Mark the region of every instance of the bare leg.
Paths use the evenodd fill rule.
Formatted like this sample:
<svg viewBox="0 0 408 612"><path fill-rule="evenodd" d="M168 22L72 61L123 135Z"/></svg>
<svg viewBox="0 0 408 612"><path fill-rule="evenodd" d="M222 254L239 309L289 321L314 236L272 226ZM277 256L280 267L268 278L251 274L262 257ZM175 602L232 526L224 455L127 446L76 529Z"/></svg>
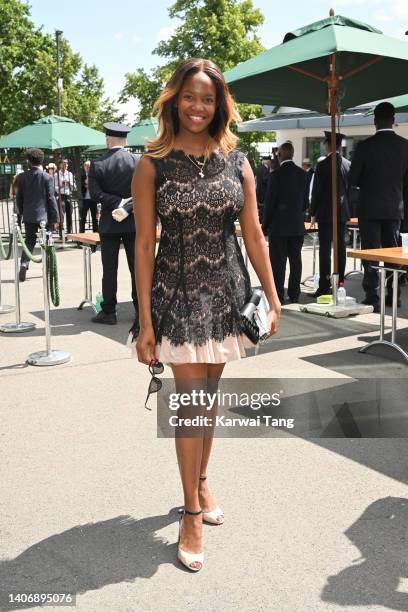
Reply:
<svg viewBox="0 0 408 612"><path fill-rule="evenodd" d="M193 512L201 509L198 492L200 471L203 449L203 436L196 429L193 437L183 437L182 433L176 432L175 440L178 463L183 487L185 508ZM206 390L207 382L207 364L186 364L176 365L172 364L172 368L176 384L177 393L189 393L193 390ZM202 514L196 516L184 515L182 532L180 539L180 547L187 552L197 553L202 552ZM179 416L190 416L203 414L205 410L191 407L186 407L179 410Z"/></svg>
<svg viewBox="0 0 408 612"><path fill-rule="evenodd" d="M199 485L199 500L203 511L206 512L212 511L217 505L215 500L209 488L207 480L200 480ZM207 364L207 385L209 393L216 393L218 388L218 383L226 363L221 364ZM210 432L207 427L203 441L203 449L200 470L200 475L207 475L208 464L212 448L214 429ZM206 413L215 421L218 406L216 401L212 410Z"/></svg>

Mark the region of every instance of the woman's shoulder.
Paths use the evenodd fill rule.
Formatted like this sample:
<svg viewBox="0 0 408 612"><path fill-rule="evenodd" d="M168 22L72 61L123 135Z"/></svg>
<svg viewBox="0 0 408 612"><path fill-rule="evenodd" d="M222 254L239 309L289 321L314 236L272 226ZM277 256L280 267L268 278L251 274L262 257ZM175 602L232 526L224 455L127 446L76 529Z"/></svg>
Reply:
<svg viewBox="0 0 408 612"><path fill-rule="evenodd" d="M247 162L247 158L245 154L241 149L235 148L229 152L227 158L230 163L235 167L239 177L240 181L243 182L244 178L243 172L245 163Z"/></svg>

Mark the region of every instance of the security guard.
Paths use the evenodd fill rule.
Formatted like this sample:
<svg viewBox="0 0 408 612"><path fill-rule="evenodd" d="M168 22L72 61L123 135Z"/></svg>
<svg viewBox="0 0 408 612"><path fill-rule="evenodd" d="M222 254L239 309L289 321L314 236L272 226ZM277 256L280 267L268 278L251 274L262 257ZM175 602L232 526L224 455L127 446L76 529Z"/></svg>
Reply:
<svg viewBox="0 0 408 612"><path fill-rule="evenodd" d="M103 272L102 287L103 302L101 312L92 318L92 322L112 325L117 323L116 311L117 297L117 281L118 259L121 241L124 245L132 283L132 300L137 312L137 298L134 273L134 256L135 226L132 211L131 190L131 180L139 158L125 150L127 135L131 128L125 125L107 122L104 126L108 151L105 155L92 162L89 174L89 187L91 198L101 204L101 214L99 226Z"/></svg>
<svg viewBox="0 0 408 612"><path fill-rule="evenodd" d="M331 282L331 244L333 239L332 224L332 161L331 132L325 131L325 137L324 141L327 157L318 163L314 174L310 209L312 225L316 220L318 224L319 248L319 268L320 276L318 289L312 296L317 297L330 292ZM350 216L348 197L348 177L350 169L350 162L341 155L341 146L345 135L336 132L337 191L338 241L338 262L339 282L344 282L344 277L346 261L346 254L345 233L346 223Z"/></svg>

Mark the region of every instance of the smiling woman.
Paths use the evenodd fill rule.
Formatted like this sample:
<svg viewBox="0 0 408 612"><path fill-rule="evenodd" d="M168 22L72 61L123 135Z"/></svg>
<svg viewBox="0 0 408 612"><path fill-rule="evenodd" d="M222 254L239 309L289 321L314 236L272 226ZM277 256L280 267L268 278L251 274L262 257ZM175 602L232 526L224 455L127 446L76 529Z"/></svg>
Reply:
<svg viewBox="0 0 408 612"><path fill-rule="evenodd" d="M221 149L226 153L235 148L238 139L230 129L230 123L240 119L232 97L224 80L221 72L215 64L209 60L191 59L182 63L173 75L154 106L153 114L157 114L159 121L159 130L158 137L148 143L149 156L153 158L161 158L168 154L174 147L176 137L180 131L180 127L195 135L200 135L206 139L206 145L218 143ZM192 154L202 154L202 142L198 142ZM204 157L208 156L210 152L210 146L205 146Z"/></svg>
<svg viewBox="0 0 408 612"><path fill-rule="evenodd" d="M270 307L268 315L269 334L276 332L280 312L266 244L258 219L253 173L244 155L236 149L237 138L230 129L230 123L238 117L234 102L219 68L211 61L191 58L180 65L159 97L156 106L160 129L158 137L148 143L148 151L140 161L133 179L132 191L137 229L135 253L139 316L132 330L138 360L147 364L159 361L170 364L175 378L177 393L191 395L199 391L215 393L226 362L244 357L250 343L242 331L241 310L251 297L251 282L237 240L234 223L239 218L248 255L265 291ZM202 521L222 525L224 517L207 484L206 476L212 444L217 405L196 407L193 401L177 410L181 426L176 429L176 447L186 507L180 525L178 559L191 570L198 571L202 566ZM205 425L193 436L183 428L184 418L204 416L208 416L209 427ZM161 222L160 244L155 261L156 223L158 215Z"/></svg>

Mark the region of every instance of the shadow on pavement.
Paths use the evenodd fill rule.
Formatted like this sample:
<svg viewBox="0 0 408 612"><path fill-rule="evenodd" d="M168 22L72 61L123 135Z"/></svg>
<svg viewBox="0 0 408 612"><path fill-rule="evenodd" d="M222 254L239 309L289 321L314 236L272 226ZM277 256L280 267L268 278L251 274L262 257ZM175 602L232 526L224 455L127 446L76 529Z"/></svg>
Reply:
<svg viewBox="0 0 408 612"><path fill-rule="evenodd" d="M348 538L361 552L361 556L352 561L352 565L340 571L337 575L329 576L321 594L321 600L340 606L354 606L359 609L363 606L370 610L377 606L381 606L387 609L406 611L408 607L408 593L398 590L400 580L408 577L407 541L406 536L408 525L408 499L404 498L387 497L379 499L370 505L350 528L345 533Z"/></svg>
<svg viewBox="0 0 408 612"><path fill-rule="evenodd" d="M168 514L149 517L139 520L129 516L120 516L104 521L77 526L59 534L53 535L35 544L13 559L0 561L0 612L34 607L39 604L27 603L8 603L7 593L63 593L82 594L90 590L99 589L107 585L134 581L137 577L148 578L154 575L162 563L178 564L175 544L170 544L159 536L155 532L177 521L178 517L177 509L173 507Z"/></svg>
<svg viewBox="0 0 408 612"><path fill-rule="evenodd" d="M316 354L300 358L304 361L355 378L372 378L374 373L377 378L408 378L408 364L397 351L388 347L378 345L365 353L360 353L357 348L343 350L329 353L325 353L320 355ZM406 351L408 348L408 328L400 331L397 336L397 340ZM372 336L360 336L357 340L368 342L378 338L377 334ZM390 339L389 334L385 334L385 339Z"/></svg>
<svg viewBox="0 0 408 612"><path fill-rule="evenodd" d="M313 345L323 342L360 334L369 333L378 330L378 326L362 322L352 318L344 319L334 319L321 316L307 314L296 311L288 310L283 309L280 321L278 332L269 340L265 343L260 345L258 354L261 354L283 350L290 348Z"/></svg>

